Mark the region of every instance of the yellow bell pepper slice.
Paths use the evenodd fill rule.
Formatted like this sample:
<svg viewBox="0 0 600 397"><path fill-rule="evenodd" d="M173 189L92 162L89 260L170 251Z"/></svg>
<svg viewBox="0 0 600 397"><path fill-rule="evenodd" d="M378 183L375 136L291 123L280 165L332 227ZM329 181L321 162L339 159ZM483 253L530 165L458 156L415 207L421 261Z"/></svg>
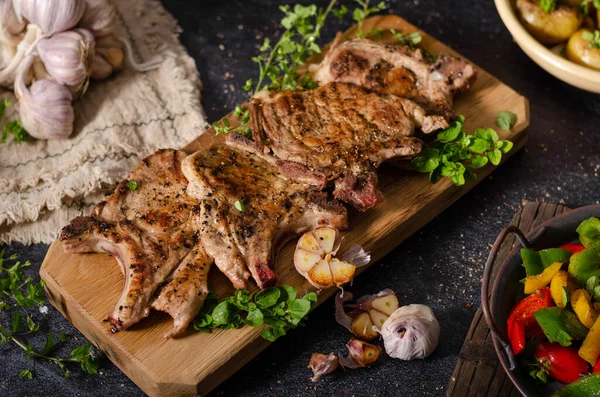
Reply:
<svg viewBox="0 0 600 397"><path fill-rule="evenodd" d="M567 296L565 301L563 292L565 288L571 294L575 288L574 283L570 280L569 273L564 270L559 270L556 275L552 279L550 285L550 289L551 295L556 306L563 308L570 302Z"/></svg>
<svg viewBox="0 0 600 397"><path fill-rule="evenodd" d="M583 325L590 329L593 326L598 316L598 314L592 305L591 295L584 289L576 289L571 295L571 304L575 313Z"/></svg>
<svg viewBox="0 0 600 397"><path fill-rule="evenodd" d="M531 294L538 290L543 288L550 284L553 278L558 272L561 268L562 264L557 262L544 269L542 273L536 275L528 276L525 281L524 292L526 294Z"/></svg>
<svg viewBox="0 0 600 397"><path fill-rule="evenodd" d="M579 356L588 362L594 367L600 355L600 320L597 319L594 323L586 337L583 342L578 352Z"/></svg>

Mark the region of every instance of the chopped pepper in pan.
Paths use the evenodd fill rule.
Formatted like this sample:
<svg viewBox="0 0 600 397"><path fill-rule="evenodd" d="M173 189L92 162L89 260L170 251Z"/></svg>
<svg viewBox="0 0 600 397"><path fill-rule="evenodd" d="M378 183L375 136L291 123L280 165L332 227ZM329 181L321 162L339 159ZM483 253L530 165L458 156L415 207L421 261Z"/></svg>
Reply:
<svg viewBox="0 0 600 397"><path fill-rule="evenodd" d="M508 318L508 336L514 353L518 354L525 349L526 338L536 336L534 337L543 338L544 334L533 315L534 312L544 308L552 307L553 304L549 288L544 288L528 296L518 303L512 310Z"/></svg>

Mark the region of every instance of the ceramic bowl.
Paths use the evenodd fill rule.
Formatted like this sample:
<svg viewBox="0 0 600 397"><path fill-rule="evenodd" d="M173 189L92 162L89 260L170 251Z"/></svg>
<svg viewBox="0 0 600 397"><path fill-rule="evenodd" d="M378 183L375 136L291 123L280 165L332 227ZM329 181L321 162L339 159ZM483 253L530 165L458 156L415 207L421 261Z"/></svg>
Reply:
<svg viewBox="0 0 600 397"><path fill-rule="evenodd" d="M542 68L559 79L571 85L591 92L600 93L600 71L596 71L574 63L555 53L537 41L524 27L519 19L514 6L514 0L495 0L495 5L504 24L510 32L516 42L527 55Z"/></svg>
<svg viewBox="0 0 600 397"><path fill-rule="evenodd" d="M573 210L555 217L537 227L525 236L516 226L510 226L502 230L494 244L485 267L482 288L482 307L486 321L492 333L494 346L500 361L508 376L520 392L527 397L549 396L564 385L557 381L544 385L535 381L529 374L528 369L518 365L507 338L507 318L512 307L524 297L523 286L519 281L525 277L525 273L520 256L520 248L525 247L537 250L558 247L567 243L578 241L576 229L582 221L591 217L600 217L600 205L592 205ZM503 242L509 234L515 234L517 239L510 253L497 269L496 276L491 286L490 281L492 265Z"/></svg>

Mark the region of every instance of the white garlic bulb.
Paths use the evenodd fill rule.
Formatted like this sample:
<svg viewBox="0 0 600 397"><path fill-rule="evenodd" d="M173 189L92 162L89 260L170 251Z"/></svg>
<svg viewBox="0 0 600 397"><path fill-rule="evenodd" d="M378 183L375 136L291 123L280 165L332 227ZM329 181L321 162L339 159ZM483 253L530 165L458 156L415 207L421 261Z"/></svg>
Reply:
<svg viewBox="0 0 600 397"><path fill-rule="evenodd" d="M19 69L15 83L15 93L19 101L19 111L22 124L25 130L32 136L39 139L61 139L69 137L72 133L74 121L74 111L72 105L72 94L68 88L54 81L42 80L34 82L28 90L25 84L25 77L29 73L35 58L31 54Z"/></svg>
<svg viewBox="0 0 600 397"><path fill-rule="evenodd" d="M87 3L85 12L79 24L80 27L87 29L93 33L96 38L107 36L115 33L116 29L116 9L111 0L86 0Z"/></svg>
<svg viewBox="0 0 600 397"><path fill-rule="evenodd" d="M381 332L384 342L385 349L388 355L392 357L404 360L421 359L426 357L432 353L437 346L439 340L440 328L438 321L430 308L424 305L416 304L403 306L395 310L383 325Z"/></svg>
<svg viewBox="0 0 600 397"><path fill-rule="evenodd" d="M94 54L94 38L92 34L85 29L75 29L70 31L58 33L49 38L41 40L38 44L38 51L47 71L58 82L73 87L76 91L85 86L89 78Z"/></svg>
<svg viewBox="0 0 600 397"><path fill-rule="evenodd" d="M11 35L17 35L25 29L26 23L18 18L13 7L13 3L12 0L0 0L0 29L7 33Z"/></svg>
<svg viewBox="0 0 600 397"><path fill-rule="evenodd" d="M38 26L46 36L51 36L57 33L68 30L76 26L81 19L85 11L86 4L85 0L14 0L14 5L17 16L25 17L29 22Z"/></svg>

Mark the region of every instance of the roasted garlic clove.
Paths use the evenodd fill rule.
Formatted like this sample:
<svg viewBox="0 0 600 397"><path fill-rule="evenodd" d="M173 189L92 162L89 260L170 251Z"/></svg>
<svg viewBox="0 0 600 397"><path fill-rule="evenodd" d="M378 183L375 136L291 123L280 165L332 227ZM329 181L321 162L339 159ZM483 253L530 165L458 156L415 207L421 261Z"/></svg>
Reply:
<svg viewBox="0 0 600 397"><path fill-rule="evenodd" d="M374 339L378 334L374 327L369 313L364 312L355 317L352 323L351 332L360 338L367 340Z"/></svg>
<svg viewBox="0 0 600 397"><path fill-rule="evenodd" d="M333 372L338 368L339 361L337 355L333 353L331 353L328 355L321 353L314 353L311 357L308 367L312 370L314 376L310 379L314 382L319 381L322 376Z"/></svg>
<svg viewBox="0 0 600 397"><path fill-rule="evenodd" d="M294 256L294 263L297 270L302 275L313 285L319 288L327 288L335 285L340 286L348 282L354 277L356 266L333 257L336 253L339 242L339 234L336 229L329 227L320 227L301 236L298 242Z"/></svg>

